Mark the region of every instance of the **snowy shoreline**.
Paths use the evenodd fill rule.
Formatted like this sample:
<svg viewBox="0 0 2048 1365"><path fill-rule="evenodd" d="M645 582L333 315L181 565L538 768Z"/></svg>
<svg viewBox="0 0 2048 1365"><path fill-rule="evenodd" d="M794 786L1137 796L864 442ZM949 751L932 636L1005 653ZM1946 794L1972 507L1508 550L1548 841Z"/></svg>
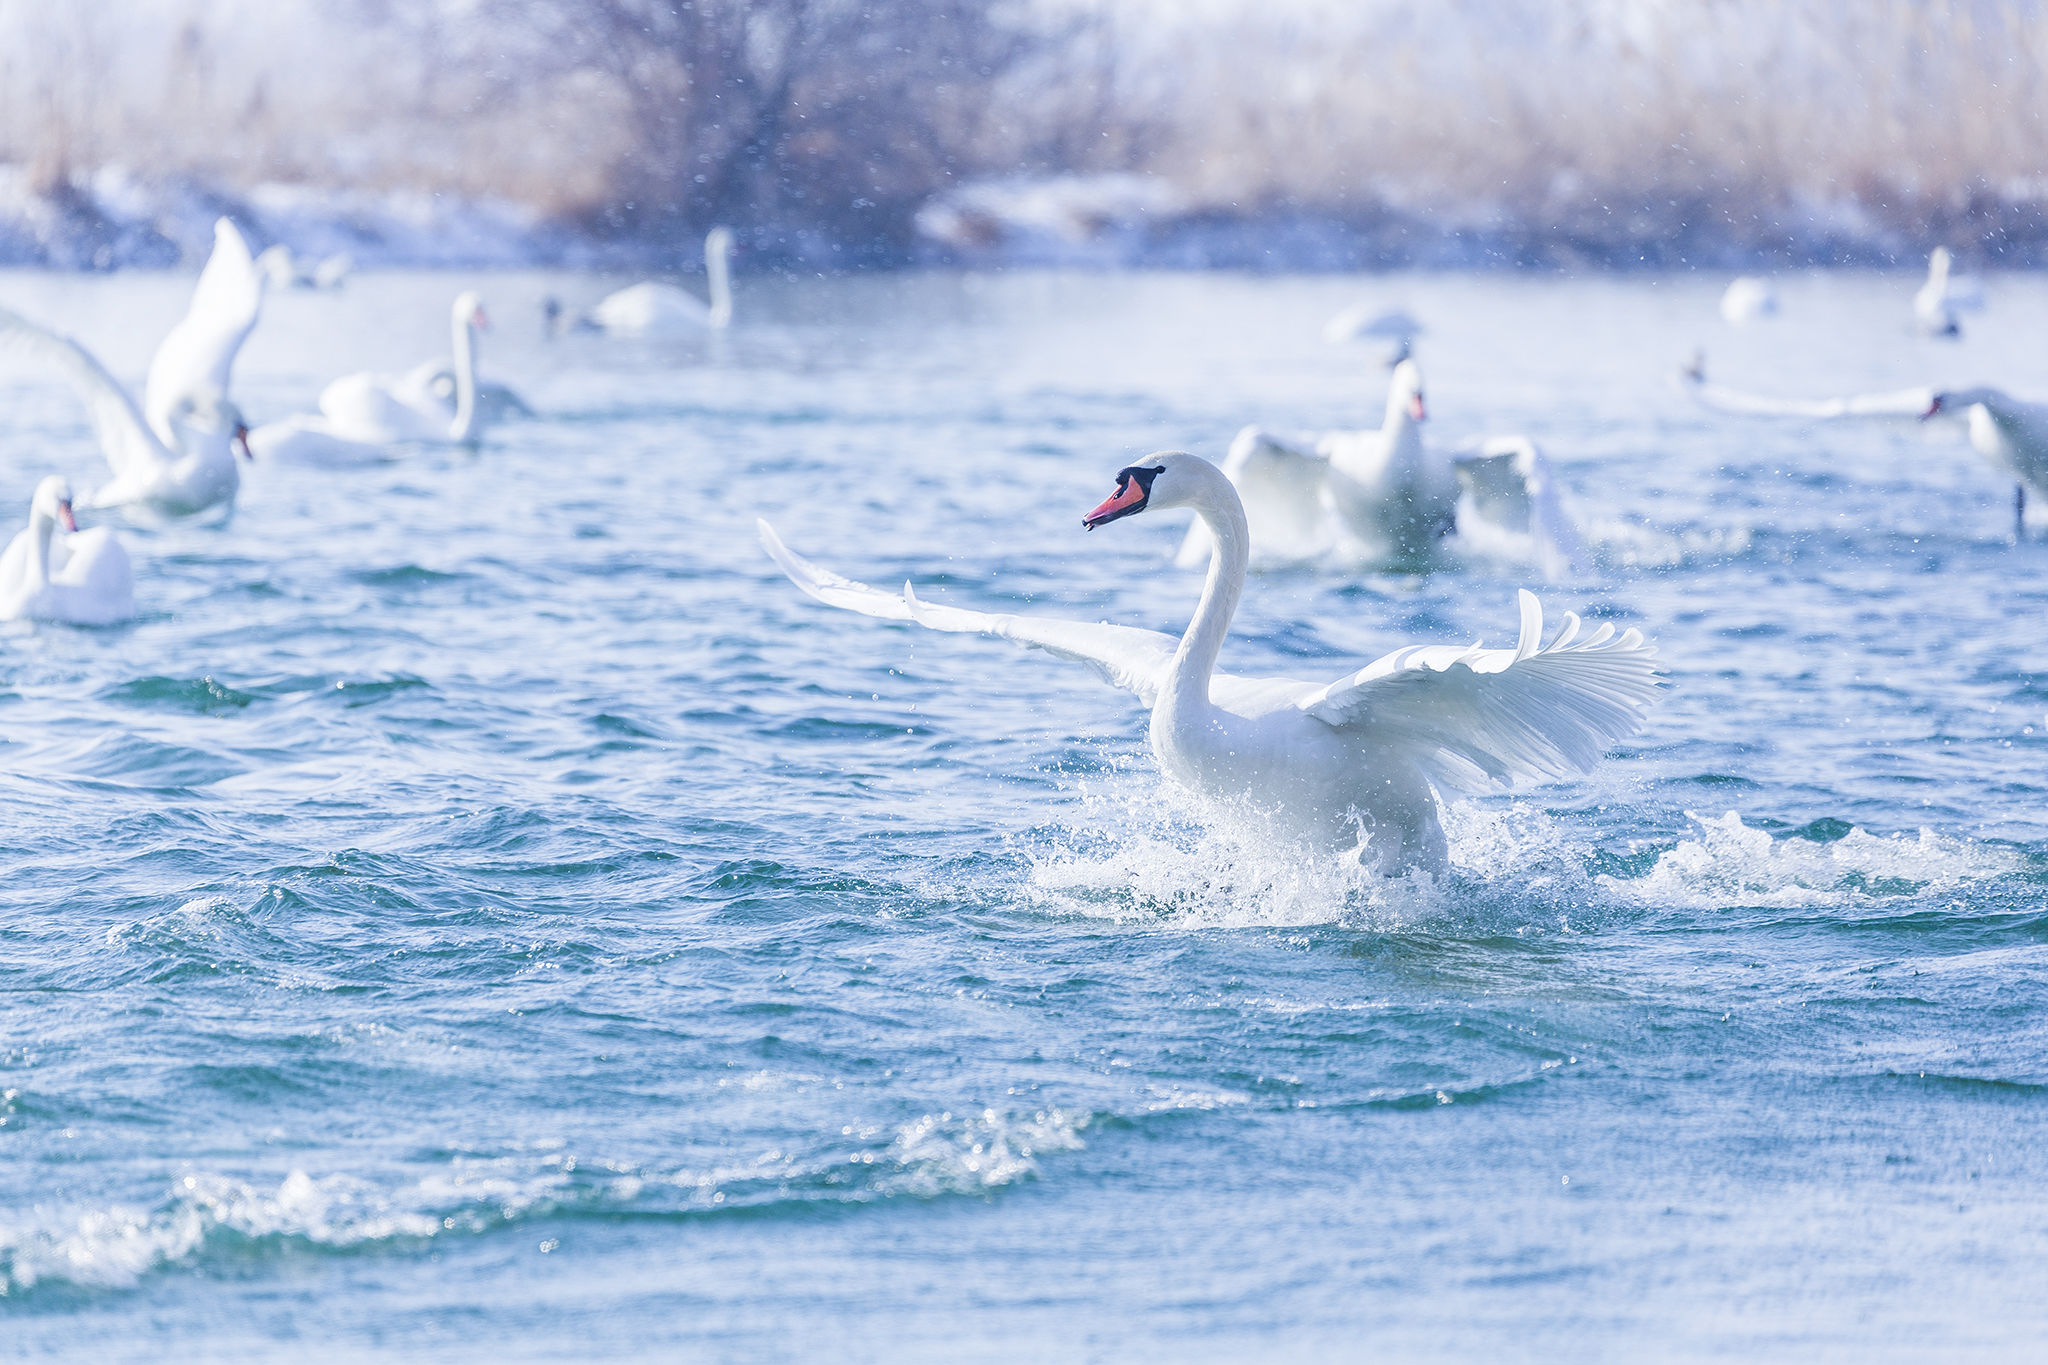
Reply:
<svg viewBox="0 0 2048 1365"><path fill-rule="evenodd" d="M1540 215L1482 203L1447 211L1378 206L1348 215L1280 204L1239 207L1193 203L1164 181L1128 175L1007 177L967 183L928 202L915 218L915 236L904 242L840 241L811 228L741 227L740 238L755 264L814 270L945 265L1336 271L1391 268L1636 269L1908 265L1942 242L1984 265L2024 269L2048 264L2048 200L2026 186L2005 197L1981 194L1934 214L1873 213L1853 199L1772 211L1666 201L1620 208L1592 201L1547 205ZM188 266L204 259L215 217L230 215L260 244L282 243L303 259L342 255L365 267L689 269L701 258L695 233L619 235L548 217L511 201L416 191L369 192L272 183L234 192L184 178L154 181L111 167L51 191L34 188L23 167L0 164L0 266L89 271Z"/></svg>

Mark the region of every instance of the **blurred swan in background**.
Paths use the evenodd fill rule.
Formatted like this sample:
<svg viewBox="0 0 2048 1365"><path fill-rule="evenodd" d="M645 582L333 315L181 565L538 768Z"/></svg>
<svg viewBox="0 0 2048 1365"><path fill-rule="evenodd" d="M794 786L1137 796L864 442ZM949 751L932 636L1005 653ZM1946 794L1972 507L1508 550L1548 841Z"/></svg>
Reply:
<svg viewBox="0 0 2048 1365"><path fill-rule="evenodd" d="M896 596L824 571L790 552L764 520L758 530L771 557L803 592L826 605L942 631L991 634L1091 664L1110 682L1136 695L1150 710L1149 738L1159 766L1173 780L1216 799L1248 802L1294 837L1355 856L1385 874L1447 871L1447 848L1433 788L1479 790L1523 776L1558 775L1591 767L1611 743L1636 731L1661 682L1652 647L1633 628L1618 636L1606 625L1583 640L1571 614L1548 646L1541 643L1541 607L1532 593L1520 592L1521 632L1512 650L1453 645L1406 647L1325 685L1283 677L1243 678L1214 671L1245 582L1252 533L1236 489L1216 467L1192 455L1166 451L1118 472L1115 492L1083 519L1088 530L1152 508L1191 508L1215 547L1199 606L1181 638L1139 628L973 611L925 603L908 586Z"/></svg>
<svg viewBox="0 0 2048 1365"><path fill-rule="evenodd" d="M1389 367L1411 358L1414 341L1423 334L1422 325L1404 309L1379 310L1371 305L1361 304L1334 315L1324 326L1322 335L1328 343L1375 342L1384 344Z"/></svg>
<svg viewBox="0 0 2048 1365"><path fill-rule="evenodd" d="M256 457L280 462L335 465L361 463L384 457L384 446L399 442L468 444L480 438L487 423L478 404L476 332L489 326L479 296L472 290L457 295L451 309L453 395L437 389L436 379L451 373L445 362L433 359L400 376L361 372L332 381L320 395L318 415L300 415L263 425L249 436Z"/></svg>
<svg viewBox="0 0 2048 1365"><path fill-rule="evenodd" d="M1720 313L1725 321L1734 325L1743 325L1758 319L1775 316L1778 312L1778 301L1773 283L1765 277L1743 276L1732 281L1720 299Z"/></svg>
<svg viewBox="0 0 2048 1365"><path fill-rule="evenodd" d="M256 257L256 264L268 283L274 288L338 289L344 284L354 268L353 258L345 252L324 258L309 269L282 243L270 246Z"/></svg>
<svg viewBox="0 0 2048 1365"><path fill-rule="evenodd" d="M1394 367L1382 427L1372 431L1326 433L1310 448L1289 444L1252 425L1239 432L1221 468L1237 490L1249 520L1253 553L1261 559L1295 560L1319 556L1346 538L1375 560L1400 568L1426 565L1454 525L1459 485L1448 461L1425 448L1419 426L1427 417L1420 369L1412 359ZM1205 521L1195 521L1175 558L1180 567L1199 567L1211 550Z"/></svg>
<svg viewBox="0 0 2048 1365"><path fill-rule="evenodd" d="M141 410L130 394L81 344L9 311L0 310L0 337L59 364L85 403L98 441L115 477L85 500L92 507L130 505L159 516L185 516L232 503L240 483L234 452L237 443L247 454L247 429L228 393L233 362L260 313L264 285L240 233L224 218L216 223L215 244L186 313L159 345L149 368Z"/></svg>
<svg viewBox="0 0 2048 1365"><path fill-rule="evenodd" d="M134 614L132 568L125 548L109 527L78 530L68 480L55 475L44 478L34 493L27 528L17 533L0 556L0 620L30 619L96 626L127 619Z"/></svg>
<svg viewBox="0 0 2048 1365"><path fill-rule="evenodd" d="M1914 297L1914 318L1916 327L1924 336L1955 337L1961 334L1958 311L1980 308L1983 301L1981 287L1973 277L1952 276L1952 255L1946 247L1936 247L1930 255L1927 278Z"/></svg>
<svg viewBox="0 0 2048 1365"><path fill-rule="evenodd" d="M1820 399L1794 399L1755 394L1707 382L1703 357L1697 357L1681 374L1688 391L1700 404L1716 411L1749 416L1778 416L1820 420L1851 418L1931 419L1948 413L1963 417L1973 449L1996 469L2014 480L2014 539L2025 536L2028 489L2048 503L2048 404L2019 400L1992 386L1940 389L1924 386L1883 393Z"/></svg>
<svg viewBox="0 0 2048 1365"><path fill-rule="evenodd" d="M628 286L603 298L579 324L615 335L637 337L667 337L725 328L731 323L733 310L729 266L734 236L728 228L714 227L706 236L704 248L709 303L670 283L647 281Z"/></svg>

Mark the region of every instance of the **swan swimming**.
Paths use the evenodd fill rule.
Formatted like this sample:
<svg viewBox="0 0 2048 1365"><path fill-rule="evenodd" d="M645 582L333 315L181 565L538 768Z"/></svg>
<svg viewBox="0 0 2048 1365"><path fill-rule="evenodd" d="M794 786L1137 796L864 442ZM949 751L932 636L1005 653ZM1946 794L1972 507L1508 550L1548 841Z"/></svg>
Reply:
<svg viewBox="0 0 2048 1365"><path fill-rule="evenodd" d="M1768 278L1756 276L1743 276L1733 280L1721 297L1719 308L1723 320L1733 325L1743 325L1758 319L1775 316L1778 312L1778 302L1774 286Z"/></svg>
<svg viewBox="0 0 2048 1365"><path fill-rule="evenodd" d="M445 373L445 361L427 361L400 377L361 372L334 380L321 392L318 415L297 415L269 423L249 434L249 445L257 458L283 463L344 466L384 459L387 445L399 442L469 444L479 440L487 423L479 404L476 333L490 325L478 294L466 290L455 298L451 311L453 396L437 388L436 379Z"/></svg>
<svg viewBox="0 0 2048 1365"><path fill-rule="evenodd" d="M704 248L709 303L676 286L665 282L645 281L620 289L601 300L578 324L619 336L662 338L722 329L732 322L733 304L729 274L733 235L728 228L714 227L706 236Z"/></svg>
<svg viewBox="0 0 2048 1365"><path fill-rule="evenodd" d="M1326 553L1339 539L1348 539L1376 561L1398 568L1426 567L1437 555L1441 540L1453 529L1459 496L1458 481L1448 461L1424 446L1420 426L1427 414L1420 368L1411 358L1394 367L1382 427L1373 431L1327 433L1309 450L1283 441L1255 426L1240 430L1221 468L1237 490L1250 523L1253 553L1260 559L1300 560ZM1198 518L1175 557L1181 568L1199 567L1210 552L1207 524Z"/></svg>
<svg viewBox="0 0 2048 1365"><path fill-rule="evenodd" d="M1521 776L1551 776L1590 768L1612 742L1636 732L1662 681L1653 649L1633 627L1617 635L1609 624L1581 639L1578 619L1570 614L1548 646L1541 642L1541 607L1532 593L1520 592L1520 637L1512 650L1453 645L1409 646L1325 685L1282 677L1244 678L1213 671L1247 577L1250 531L1238 493L1217 467L1191 454L1165 451L1118 472L1114 493L1082 520L1088 530L1152 509L1189 508L1208 526L1215 546L1199 606L1181 639L1141 628L982 612L928 604L907 585L899 597L822 570L790 551L765 521L757 523L764 547L797 588L826 605L939 630L996 635L1092 665L1106 680L1133 693L1150 709L1149 739L1160 768L1173 780L1214 798L1249 801L1290 832L1388 874L1447 871L1448 855L1434 789L1477 790Z"/></svg>
<svg viewBox="0 0 2048 1365"><path fill-rule="evenodd" d="M129 392L79 343L9 311L0 310L0 336L59 364L85 403L97 438L115 477L85 500L90 507L131 506L157 516L181 517L232 504L240 485L235 448L248 455L246 424L228 395L231 365L260 313L264 285L240 233L224 218L216 222L216 242L184 318L167 334L151 361L141 410Z"/></svg>
<svg viewBox="0 0 2048 1365"><path fill-rule="evenodd" d="M1974 278L1951 276L1953 257L1947 248L1938 246L1930 254L1928 275L1914 298L1914 321L1917 330L1927 336L1955 338L1962 334L1957 311L1982 307L1982 291Z"/></svg>
<svg viewBox="0 0 2048 1365"><path fill-rule="evenodd" d="M134 615L132 568L124 546L109 528L77 529L68 480L55 475L44 478L35 490L27 528L17 533L0 556L0 620L28 619L100 626L127 619Z"/></svg>

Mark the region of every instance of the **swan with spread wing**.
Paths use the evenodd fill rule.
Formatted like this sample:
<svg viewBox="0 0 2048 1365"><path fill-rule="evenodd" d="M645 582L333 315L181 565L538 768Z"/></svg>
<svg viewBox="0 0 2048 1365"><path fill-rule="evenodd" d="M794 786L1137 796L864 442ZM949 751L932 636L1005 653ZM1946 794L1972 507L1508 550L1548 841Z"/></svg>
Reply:
<svg viewBox="0 0 2048 1365"><path fill-rule="evenodd" d="M1174 780L1213 797L1248 802L1295 835L1336 850L1356 850L1362 861L1386 874L1445 871L1448 859L1433 786L1457 791L1590 768L1612 743L1635 732L1662 681L1653 649L1637 631L1604 626L1583 636L1575 615L1545 645L1540 605L1532 593L1520 593L1520 638L1511 650L1452 645L1409 646L1328 683L1219 674L1214 668L1245 583L1250 533L1238 494L1219 469L1194 455L1165 451L1118 472L1114 493L1083 519L1088 530L1152 509L1189 508L1207 525L1215 546L1199 607L1181 638L1139 628L967 610L924 602L909 586L893 595L823 570L790 551L764 520L758 527L770 556L802 591L826 605L942 631L995 635L1089 664L1150 708L1150 744L1161 768Z"/></svg>
<svg viewBox="0 0 2048 1365"><path fill-rule="evenodd" d="M56 363L82 399L114 477L84 501L87 507L135 506L157 516L185 516L232 503L240 484L234 449L247 453L247 428L228 394L231 366L260 313L264 283L239 232L224 218L217 222L215 244L186 314L159 345L148 372L142 406L81 343L9 311L0 308L0 339Z"/></svg>

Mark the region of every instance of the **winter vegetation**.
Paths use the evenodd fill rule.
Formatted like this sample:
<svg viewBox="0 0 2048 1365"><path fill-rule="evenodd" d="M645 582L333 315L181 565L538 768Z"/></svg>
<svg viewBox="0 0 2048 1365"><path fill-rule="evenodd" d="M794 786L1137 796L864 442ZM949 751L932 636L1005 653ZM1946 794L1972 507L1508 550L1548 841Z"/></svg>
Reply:
<svg viewBox="0 0 2048 1365"><path fill-rule="evenodd" d="M1900 260L1944 241L1975 262L2037 263L2048 245L2048 0L774 0L111 0L79 5L0 0L0 259L86 266L173 260L203 249L220 208L304 253L350 250L362 261L684 261L710 223L734 225L754 258L829 268L933 259L1341 266L1411 263L1706 263Z"/></svg>

